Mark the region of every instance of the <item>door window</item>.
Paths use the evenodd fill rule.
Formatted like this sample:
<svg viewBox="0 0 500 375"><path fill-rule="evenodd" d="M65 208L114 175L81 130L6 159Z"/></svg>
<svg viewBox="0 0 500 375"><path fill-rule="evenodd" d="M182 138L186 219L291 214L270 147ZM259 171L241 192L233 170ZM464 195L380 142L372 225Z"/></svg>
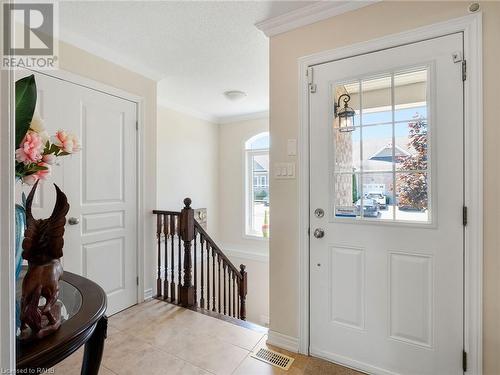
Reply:
<svg viewBox="0 0 500 375"><path fill-rule="evenodd" d="M352 218L363 220L396 221L427 223L431 221L430 210L430 146L428 86L429 67L423 67L410 70L395 72L338 83L332 86L333 105L336 109L333 119L333 165L332 182L334 215L338 218ZM341 127L337 114L338 108L343 105L347 94L348 106L354 111L353 126L347 129Z"/></svg>

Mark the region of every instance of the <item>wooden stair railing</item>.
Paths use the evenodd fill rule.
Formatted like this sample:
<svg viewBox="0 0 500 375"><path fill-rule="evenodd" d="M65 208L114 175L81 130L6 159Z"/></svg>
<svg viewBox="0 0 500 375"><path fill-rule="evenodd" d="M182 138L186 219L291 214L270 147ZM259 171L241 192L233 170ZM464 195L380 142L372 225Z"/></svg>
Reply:
<svg viewBox="0 0 500 375"><path fill-rule="evenodd" d="M185 206L180 212L156 210L152 211L157 217L157 275L156 298L165 300L189 308L206 310L246 321L247 274L245 265L241 264L238 270L194 217L194 211L191 207L191 199L187 197L184 201Z"/></svg>

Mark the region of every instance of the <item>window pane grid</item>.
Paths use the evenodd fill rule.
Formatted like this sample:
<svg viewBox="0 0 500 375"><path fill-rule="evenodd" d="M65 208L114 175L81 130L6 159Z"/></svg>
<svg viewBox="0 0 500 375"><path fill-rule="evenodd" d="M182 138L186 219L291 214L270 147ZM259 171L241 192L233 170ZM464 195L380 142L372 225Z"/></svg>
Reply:
<svg viewBox="0 0 500 375"><path fill-rule="evenodd" d="M359 109L354 110L359 119L359 125L355 124L351 135L347 136L334 126L335 153L333 175L335 191L335 216L347 216L361 219L377 217L379 220L428 222L428 195L430 191L428 184L429 173L427 155L428 136L427 105L427 68L412 72L392 73L377 77L353 81L342 86L340 91L335 90L335 99L342 90L359 100ZM342 187L347 189L349 179L352 179L352 210L348 216L349 211L345 206L348 190L344 193L336 191ZM350 143L353 154L351 158L340 153L345 142ZM376 200L385 211L375 214L370 208ZM339 199L345 203L341 207ZM380 145L385 145L375 152ZM405 203L399 203L399 198ZM390 162L390 166L383 163ZM411 199L415 200L413 205Z"/></svg>
<svg viewBox="0 0 500 375"><path fill-rule="evenodd" d="M387 122L372 123L368 124L360 125L353 125L352 128L356 130L357 129L361 129L361 127L365 128L376 127L380 125L390 125L395 124L393 125L404 124L409 124L407 123L415 120L413 117L412 119L402 120L398 120ZM427 118L419 115L418 119L420 120L427 121ZM333 130L336 132L340 132L340 131L337 127Z"/></svg>

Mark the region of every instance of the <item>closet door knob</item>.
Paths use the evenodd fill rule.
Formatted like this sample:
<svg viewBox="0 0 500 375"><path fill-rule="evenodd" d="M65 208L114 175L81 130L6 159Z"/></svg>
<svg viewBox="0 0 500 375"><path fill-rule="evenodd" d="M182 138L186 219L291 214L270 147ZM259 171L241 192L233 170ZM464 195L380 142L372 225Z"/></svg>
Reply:
<svg viewBox="0 0 500 375"><path fill-rule="evenodd" d="M75 225L79 224L80 220L78 218L74 217L70 217L68 220L68 224L71 225Z"/></svg>

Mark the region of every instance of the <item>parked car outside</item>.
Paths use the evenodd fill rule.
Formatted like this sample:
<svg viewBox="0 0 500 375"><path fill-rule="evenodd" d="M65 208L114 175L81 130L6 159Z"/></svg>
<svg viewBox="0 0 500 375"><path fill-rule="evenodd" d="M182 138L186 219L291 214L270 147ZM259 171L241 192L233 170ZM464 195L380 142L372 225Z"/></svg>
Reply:
<svg viewBox="0 0 500 375"><path fill-rule="evenodd" d="M363 216L366 217L378 217L379 213L379 206L378 202L373 199L365 198L363 200ZM361 210L361 199L359 199L355 204L359 211Z"/></svg>
<svg viewBox="0 0 500 375"><path fill-rule="evenodd" d="M386 209L387 207L387 198L384 194L377 192L370 192L365 195L365 199L371 199L376 201L381 209Z"/></svg>

